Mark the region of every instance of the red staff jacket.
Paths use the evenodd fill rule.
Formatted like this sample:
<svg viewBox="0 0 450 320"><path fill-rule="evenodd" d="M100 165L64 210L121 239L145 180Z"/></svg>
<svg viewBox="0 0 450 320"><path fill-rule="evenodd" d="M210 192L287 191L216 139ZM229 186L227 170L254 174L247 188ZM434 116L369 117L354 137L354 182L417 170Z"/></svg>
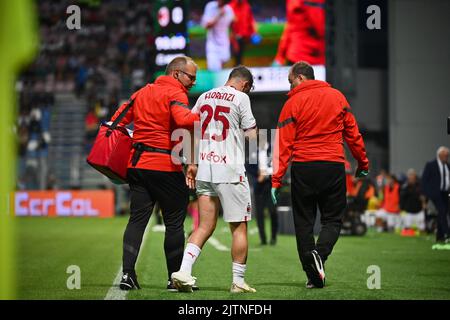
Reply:
<svg viewBox="0 0 450 320"><path fill-rule="evenodd" d="M247 0L237 1L239 0L232 0L229 4L233 11L235 15L235 19L231 26L234 35L240 36L244 38L250 38L255 32L254 26L255 22L252 11L250 5Z"/></svg>
<svg viewBox="0 0 450 320"><path fill-rule="evenodd" d="M289 98L283 107L279 118L275 143L273 162L274 173L272 177L272 185L275 189L281 186L281 181L291 160L297 162L328 161L345 163L344 148L343 144L345 140L360 169L368 170L369 162L366 155L365 146L354 117L350 112L349 104L343 94L324 81L314 80L308 80L299 85L288 93Z"/></svg>
<svg viewBox="0 0 450 320"><path fill-rule="evenodd" d="M127 125L134 121L133 143L140 142L148 146L161 149L171 150L180 141L171 141L171 134L177 128L181 128L192 129L195 121L199 121L199 115L191 113L188 104L187 89L178 81L170 76L163 75L157 78L154 83L148 84L133 94L132 98L135 102L119 125ZM131 166L131 160L134 150L130 154L128 168L138 168L142 169L164 171L182 171L182 165L173 163L170 154L159 153L155 152L143 152L140 159L135 167ZM125 102L116 112L110 121L114 121L127 105Z"/></svg>
<svg viewBox="0 0 450 320"><path fill-rule="evenodd" d="M395 182L391 185L386 185L384 188L384 195L382 207L384 210L390 213L399 213L400 211L400 187L399 183Z"/></svg>
<svg viewBox="0 0 450 320"><path fill-rule="evenodd" d="M278 63L283 65L286 59L292 62L305 61L313 65L325 65L325 0L286 0L287 22L278 46L278 51L275 59Z"/></svg>

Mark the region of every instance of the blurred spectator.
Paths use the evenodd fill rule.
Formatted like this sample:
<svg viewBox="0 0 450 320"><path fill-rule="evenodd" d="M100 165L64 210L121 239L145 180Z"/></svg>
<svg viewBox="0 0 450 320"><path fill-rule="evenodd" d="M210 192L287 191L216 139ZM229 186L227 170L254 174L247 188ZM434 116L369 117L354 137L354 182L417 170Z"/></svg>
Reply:
<svg viewBox="0 0 450 320"><path fill-rule="evenodd" d="M27 147L29 139L28 125L29 123L29 112L24 108L20 111L17 122L18 151L18 155L19 161L18 170L19 184L22 180L22 176L25 170L26 162ZM22 185L20 188L25 190L25 186Z"/></svg>
<svg viewBox="0 0 450 320"><path fill-rule="evenodd" d="M425 231L425 211L424 213L425 203L424 198L421 191L418 180L417 175L414 169L409 169L407 173L407 179L406 183L402 187L400 193L400 208L402 212L402 226L406 229L410 229L414 228L420 231Z"/></svg>
<svg viewBox="0 0 450 320"><path fill-rule="evenodd" d="M376 177L375 182L376 180L376 185L379 198L382 202L383 199L383 196L384 188L386 184L386 181L387 173L385 169L381 169L379 174Z"/></svg>
<svg viewBox="0 0 450 320"><path fill-rule="evenodd" d="M99 127L99 119L96 114L95 107L91 107L87 114L85 118L85 139L86 149L88 152L91 148L95 140Z"/></svg>
<svg viewBox="0 0 450 320"><path fill-rule="evenodd" d="M111 118L107 117L111 114L110 113L107 106L105 104L103 99L98 99L95 103L94 107L95 113L97 117L99 122L107 121Z"/></svg>
<svg viewBox="0 0 450 320"><path fill-rule="evenodd" d="M279 43L277 54L275 58L274 65L279 65L292 64L298 61L305 61L312 65L325 65L325 0L313 0L309 1L297 0L286 0L287 22Z"/></svg>
<svg viewBox="0 0 450 320"><path fill-rule="evenodd" d="M45 188L45 181L47 173L47 165L48 145L51 140L50 131L50 109L53 102L53 95L37 92L23 84L19 86L20 95L19 104L20 107L16 125L18 149L18 189L30 189L34 190L38 189Z"/></svg>
<svg viewBox="0 0 450 320"><path fill-rule="evenodd" d="M346 159L345 160L345 165L346 183L347 197L353 195L354 193L354 177L352 169L350 162Z"/></svg>
<svg viewBox="0 0 450 320"><path fill-rule="evenodd" d="M76 86L76 93L78 97L84 92L87 80L88 80L89 72L88 68L84 65L84 58L83 55L80 59L78 69L76 73L75 79L76 83L75 88Z"/></svg>
<svg viewBox="0 0 450 320"><path fill-rule="evenodd" d="M399 216L400 210L400 186L396 179L394 175L390 174L386 174L386 184L383 192L384 196L381 208L378 212L377 215L386 222L388 231L400 231L401 224L400 215Z"/></svg>
<svg viewBox="0 0 450 320"><path fill-rule="evenodd" d="M230 2L230 6L233 10L235 17L231 27L232 32L231 35L231 41L233 54L235 58L235 65L241 65L244 52L247 43L250 41L251 37L255 35L256 31L256 23L254 19L250 4L249 5L248 0L233 0Z"/></svg>
<svg viewBox="0 0 450 320"><path fill-rule="evenodd" d="M119 107L118 94L112 94L109 100L109 102L107 106L106 107L107 119L110 119L112 115L113 112Z"/></svg>
<svg viewBox="0 0 450 320"><path fill-rule="evenodd" d="M47 190L57 190L58 188L57 180L54 174L49 174L47 178L46 189Z"/></svg>
<svg viewBox="0 0 450 320"><path fill-rule="evenodd" d="M228 5L226 0L210 1L206 6L202 18L202 25L207 29L206 48L207 65L208 70L215 71L221 70L223 66L231 57L230 50L229 28L235 17L234 16L233 9Z"/></svg>
<svg viewBox="0 0 450 320"><path fill-rule="evenodd" d="M278 226L278 218L276 210L276 207L271 200L271 178L273 170L271 166L272 161L270 156L271 150L270 145L266 143L258 152L258 167L257 178L253 186L255 202L256 215L261 244L266 246L267 240L265 228L265 217L264 212L267 207L269 213L271 224L271 237L270 244L275 245L277 240Z"/></svg>
<svg viewBox="0 0 450 320"><path fill-rule="evenodd" d="M370 179L366 177L367 178L361 178L357 179L356 183L349 197L349 210L361 213L363 213L367 210L368 204L370 199L376 196L376 191L375 187L373 183Z"/></svg>
<svg viewBox="0 0 450 320"><path fill-rule="evenodd" d="M449 204L450 173L448 160L449 156L449 148L442 146L437 151L436 159L429 162L425 165L422 176L423 193L432 201L438 212L436 240L438 242L450 242L450 237L448 221L449 209Z"/></svg>

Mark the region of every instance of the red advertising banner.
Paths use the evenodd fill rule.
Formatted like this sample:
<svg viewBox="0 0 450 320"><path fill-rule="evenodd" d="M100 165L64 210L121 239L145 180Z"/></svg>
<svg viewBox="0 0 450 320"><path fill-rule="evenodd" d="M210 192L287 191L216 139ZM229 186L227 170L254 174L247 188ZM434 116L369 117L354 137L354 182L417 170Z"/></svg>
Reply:
<svg viewBox="0 0 450 320"><path fill-rule="evenodd" d="M57 217L100 217L105 218L114 216L114 193L110 190L85 190L83 191L60 190L56 191L18 191L12 194L12 208L14 216L34 216Z"/></svg>

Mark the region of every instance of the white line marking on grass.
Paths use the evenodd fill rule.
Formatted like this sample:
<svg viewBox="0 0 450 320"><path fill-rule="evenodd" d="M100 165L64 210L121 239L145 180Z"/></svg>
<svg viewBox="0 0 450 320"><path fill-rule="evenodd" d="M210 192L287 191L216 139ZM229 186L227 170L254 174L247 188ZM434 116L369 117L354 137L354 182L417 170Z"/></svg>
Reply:
<svg viewBox="0 0 450 320"><path fill-rule="evenodd" d="M105 297L104 300L126 300L127 291L120 290L119 285L121 280L122 272L122 266L120 266L119 270L115 278L112 286Z"/></svg>
<svg viewBox="0 0 450 320"><path fill-rule="evenodd" d="M122 275L122 267L121 265L112 285L108 291L104 299L105 300L126 300L126 297L129 291L121 290L119 287ZM142 250L145 245L147 237L150 227L148 226L145 231L144 235L140 252L142 252ZM136 263L137 264L139 260L139 255Z"/></svg>
<svg viewBox="0 0 450 320"><path fill-rule="evenodd" d="M155 232L165 232L165 228L166 229L164 225L156 225L152 227L152 231Z"/></svg>
<svg viewBox="0 0 450 320"><path fill-rule="evenodd" d="M230 251L230 249L224 245L218 240L212 236L211 236L208 241L213 247L220 251Z"/></svg>
<svg viewBox="0 0 450 320"><path fill-rule="evenodd" d="M249 235L253 235L258 233L258 229L256 228L252 228L248 231Z"/></svg>

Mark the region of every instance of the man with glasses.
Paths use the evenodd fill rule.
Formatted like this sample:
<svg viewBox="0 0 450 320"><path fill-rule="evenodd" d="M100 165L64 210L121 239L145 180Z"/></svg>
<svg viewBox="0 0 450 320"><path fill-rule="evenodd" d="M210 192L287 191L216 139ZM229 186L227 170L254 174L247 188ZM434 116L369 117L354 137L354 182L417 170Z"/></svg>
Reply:
<svg viewBox="0 0 450 320"><path fill-rule="evenodd" d="M224 86L210 90L200 96L191 112L200 114L202 130L199 143L199 163L196 181L199 206L200 222L198 227L192 234L185 249L180 270L172 274L173 283L179 291L191 292L196 280L191 274L193 265L200 254L202 247L215 230L218 217L219 204L223 206L223 219L229 223L232 236L232 246L231 250L233 279L230 291L234 293L257 292L254 288L250 287L244 280L248 250L247 223L251 218L251 201L249 185L244 167L245 157L245 137L256 139L256 123L251 110L250 99L247 95L253 86L253 77L250 71L244 66L238 66L231 71L229 78Z"/></svg>
<svg viewBox="0 0 450 320"><path fill-rule="evenodd" d="M182 73L188 77L192 84L194 84L196 80L196 76L182 70L177 70L177 71ZM193 85L189 85L189 90L192 86ZM182 81L181 81L182 83L184 82Z"/></svg>
<svg viewBox="0 0 450 320"><path fill-rule="evenodd" d="M156 202L160 205L166 229L164 247L169 281L166 288L171 291L176 290L170 281L170 275L179 269L183 257L184 237L184 221L186 216L188 201L188 191L182 165L172 160L171 150L179 142L171 140L171 133L178 128L192 129L195 121L199 121L199 116L191 112L188 106L188 99L187 92L195 84L197 67L194 61L188 57L177 57L168 64L165 74L157 78L154 83L148 84L133 94L129 102L123 104L110 121L114 121L133 99L133 104L119 125L125 126L134 121L133 144L134 149L129 156L127 178L130 188L130 217L123 238L123 274L120 284L120 289L124 290L139 289L135 268L144 232ZM196 167L188 166L187 175L195 176Z"/></svg>

